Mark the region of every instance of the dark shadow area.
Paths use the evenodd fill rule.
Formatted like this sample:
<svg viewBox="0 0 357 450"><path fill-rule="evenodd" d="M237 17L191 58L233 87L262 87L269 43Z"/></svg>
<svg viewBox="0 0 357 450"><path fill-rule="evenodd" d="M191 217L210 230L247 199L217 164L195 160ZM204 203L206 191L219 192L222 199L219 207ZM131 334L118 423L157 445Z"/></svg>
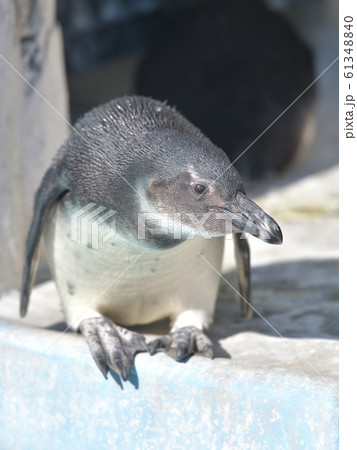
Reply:
<svg viewBox="0 0 357 450"><path fill-rule="evenodd" d="M139 380L136 368L134 363L131 369L131 371L128 380L135 388L135 389L139 389Z"/></svg>
<svg viewBox="0 0 357 450"><path fill-rule="evenodd" d="M283 337L296 338L317 338L338 339L338 259L313 259L271 264L253 268L252 273L253 299L253 306ZM222 279L220 291L216 307L215 319L210 331L210 337L216 340L221 340L241 332L257 332L272 336L278 336L271 326L255 313L249 322L241 318L240 309L240 301L230 287ZM222 274L233 286L237 288L236 276L234 272Z"/></svg>
<svg viewBox="0 0 357 450"><path fill-rule="evenodd" d="M316 90L312 87L295 103L294 108L286 109L314 79L313 58L310 50L281 15L271 10L261 1L248 2L233 0L204 2L169 17L157 30L153 44L138 68L136 91L140 94L150 96L176 106L179 111L201 130L218 146L223 149L245 179L260 179L268 175L280 172L287 167L292 160L299 146L303 131L312 109ZM285 109L284 114L267 133L256 139ZM249 151L240 156L249 146Z"/></svg>
<svg viewBox="0 0 357 450"><path fill-rule="evenodd" d="M109 372L111 376L121 389L121 390L125 390L124 389L123 383L119 375L111 369L109 369Z"/></svg>
<svg viewBox="0 0 357 450"><path fill-rule="evenodd" d="M68 332L73 333L73 330L69 329L67 330L68 327L66 323L64 322L58 322L48 327L47 329L57 331L62 332L66 331L66 333Z"/></svg>
<svg viewBox="0 0 357 450"><path fill-rule="evenodd" d="M231 357L230 353L225 350L222 346L218 340L218 338L213 334L211 328L207 333L208 336L211 340L213 345L214 351L213 359L218 358L222 358L231 359Z"/></svg>
<svg viewBox="0 0 357 450"><path fill-rule="evenodd" d="M66 64L68 73L71 74L87 70L114 57L120 57L144 52L151 43L153 34L163 19L163 8L159 1L132 0L128 2L114 0L57 0L57 17L62 27L64 39Z"/></svg>
<svg viewBox="0 0 357 450"><path fill-rule="evenodd" d="M129 377L127 381L131 383L135 388L135 389L139 389L139 380L135 365L135 362L131 369L131 371ZM124 390L124 386L123 381L119 375L111 369L109 369L109 372L111 376L121 389L122 390Z"/></svg>
<svg viewBox="0 0 357 450"><path fill-rule="evenodd" d="M130 327L132 330L142 334L164 335L169 333L170 329L170 323L169 319L164 319L150 324L138 325Z"/></svg>

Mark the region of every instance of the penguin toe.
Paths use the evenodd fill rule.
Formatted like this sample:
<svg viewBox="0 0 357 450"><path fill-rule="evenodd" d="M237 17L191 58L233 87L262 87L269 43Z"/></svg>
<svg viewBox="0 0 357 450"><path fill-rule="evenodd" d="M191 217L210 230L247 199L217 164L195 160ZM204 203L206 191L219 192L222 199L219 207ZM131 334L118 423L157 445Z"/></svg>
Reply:
<svg viewBox="0 0 357 450"><path fill-rule="evenodd" d="M195 337L195 342L197 350L197 354L212 359L214 355L213 346L212 342L211 341L201 330L197 330Z"/></svg>
<svg viewBox="0 0 357 450"><path fill-rule="evenodd" d="M170 350L170 349L172 341L172 337L169 335L164 335L150 342L148 345L150 356L162 351L167 352Z"/></svg>
<svg viewBox="0 0 357 450"><path fill-rule="evenodd" d="M108 319L103 317L97 317L86 319L81 322L79 328L86 340L92 355L99 369L106 379L109 368L116 373L125 381L129 378L136 354L140 352L145 352L149 350L144 338L141 334L127 330Z"/></svg>
<svg viewBox="0 0 357 450"><path fill-rule="evenodd" d="M204 357L213 358L213 345L209 338L205 335L203 331L193 326L189 326L187 327L183 327L167 335L161 336L148 344L150 354L153 355L158 352L164 352L178 361L180 361L193 355L194 353Z"/></svg>

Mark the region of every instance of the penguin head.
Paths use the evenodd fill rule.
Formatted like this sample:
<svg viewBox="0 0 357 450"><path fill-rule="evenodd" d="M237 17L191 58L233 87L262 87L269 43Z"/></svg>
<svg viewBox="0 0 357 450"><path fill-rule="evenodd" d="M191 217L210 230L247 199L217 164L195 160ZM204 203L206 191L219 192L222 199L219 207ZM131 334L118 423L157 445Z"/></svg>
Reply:
<svg viewBox="0 0 357 450"><path fill-rule="evenodd" d="M282 243L282 235L279 225L257 205L247 197L241 177L237 171L231 164L226 154L207 139L183 135L171 131L166 138L165 157L157 160L157 168L147 180L145 192L149 214L157 215L156 225L155 220L151 221L151 232L150 239L160 239L159 236L165 235L165 241L177 241L198 236L209 238L237 232L245 232L269 243L276 244ZM165 139L161 136L160 141L162 150Z"/></svg>
<svg viewBox="0 0 357 450"><path fill-rule="evenodd" d="M160 102L143 97L124 97L98 107L85 115L76 125L79 133L72 133L66 144L57 156L58 173L62 170L74 199L79 204L91 202L116 212L117 234L132 244L142 248L161 249L173 247L186 239L198 236L209 238L237 232L247 232L269 243L278 244L283 241L279 225L247 196L240 176L223 151L217 147L202 133L174 109ZM101 159L98 149L106 156Z"/></svg>

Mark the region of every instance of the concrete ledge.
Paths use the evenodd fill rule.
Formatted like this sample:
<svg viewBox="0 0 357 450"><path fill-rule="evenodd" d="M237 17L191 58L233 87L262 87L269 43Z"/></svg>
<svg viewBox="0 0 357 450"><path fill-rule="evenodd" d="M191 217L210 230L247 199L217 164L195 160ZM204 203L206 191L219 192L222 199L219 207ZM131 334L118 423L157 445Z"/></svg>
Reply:
<svg viewBox="0 0 357 450"><path fill-rule="evenodd" d="M145 354L138 355L129 382L123 383L114 375L106 382L95 365L81 336L67 332L60 338L59 332L23 326L7 321L0 324L1 366L1 389L11 385L1 397L0 410L1 422L0 445L2 449L49 448L53 449L76 448L165 449L197 448L210 449L257 448L261 449L336 448L338 439L336 378L326 375L329 385L312 370L296 368L292 362L282 367L277 364L262 364L256 354L249 359L243 358L206 360L200 357L191 358L187 363L178 363L162 354L151 357ZM279 339L252 333L242 333L248 335L249 341L254 345L267 339L274 348ZM328 351L336 350L337 341L315 340L326 344L321 350L328 357ZM301 342L299 351L303 352L302 342L311 340L289 339L295 348L296 341ZM264 350L266 361L270 355Z"/></svg>

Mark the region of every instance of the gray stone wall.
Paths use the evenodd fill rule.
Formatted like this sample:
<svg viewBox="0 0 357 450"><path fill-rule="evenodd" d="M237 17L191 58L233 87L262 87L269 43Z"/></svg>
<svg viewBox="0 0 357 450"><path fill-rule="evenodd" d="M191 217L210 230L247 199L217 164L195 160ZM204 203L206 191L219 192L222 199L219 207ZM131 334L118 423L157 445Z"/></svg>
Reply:
<svg viewBox="0 0 357 450"><path fill-rule="evenodd" d="M68 134L68 124L55 110L68 120L68 102L61 32L55 21L55 0L0 0L0 181L0 291L20 286L26 236L32 216L33 198L41 179L55 152ZM35 92L32 85L47 101ZM29 83L25 82L19 74Z"/></svg>

